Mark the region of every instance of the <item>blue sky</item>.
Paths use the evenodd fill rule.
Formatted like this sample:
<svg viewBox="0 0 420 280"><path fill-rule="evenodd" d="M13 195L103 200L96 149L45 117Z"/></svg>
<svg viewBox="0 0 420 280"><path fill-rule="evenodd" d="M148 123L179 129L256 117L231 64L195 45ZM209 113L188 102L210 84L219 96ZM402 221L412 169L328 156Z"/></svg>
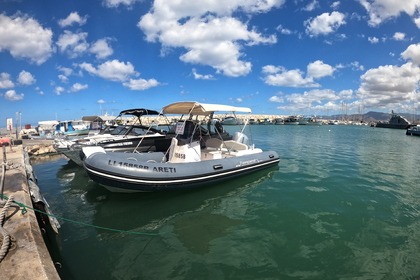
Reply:
<svg viewBox="0 0 420 280"><path fill-rule="evenodd" d="M415 112L420 108L419 86L420 76L420 0L348 0L344 1L290 0L157 0L153 1L121 0L58 1L54 0L0 0L0 127L5 127L6 118L14 118L19 111L24 123L36 124L39 120L78 119L85 115L108 114L115 115L126 108L141 107L158 110L169 103L186 100L251 107L253 113L278 115L299 114L312 115L380 111Z"/></svg>

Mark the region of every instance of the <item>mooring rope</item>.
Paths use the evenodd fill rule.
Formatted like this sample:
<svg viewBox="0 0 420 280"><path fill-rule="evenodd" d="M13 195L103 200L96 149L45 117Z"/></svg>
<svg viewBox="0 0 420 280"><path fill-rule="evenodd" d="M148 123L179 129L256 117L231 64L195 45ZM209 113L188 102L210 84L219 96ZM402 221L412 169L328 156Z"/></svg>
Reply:
<svg viewBox="0 0 420 280"><path fill-rule="evenodd" d="M6 214L7 211L13 201L13 195L11 195L7 200L6 204L3 207L1 212L0 213L0 232L3 237L2 242L2 244L0 248L0 263L6 255L8 251L10 244L10 236L7 231L3 228L3 225Z"/></svg>
<svg viewBox="0 0 420 280"><path fill-rule="evenodd" d="M1 167L2 171L1 170L0 185L0 193L2 196L4 189L4 184L6 168L6 163L1 163Z"/></svg>
<svg viewBox="0 0 420 280"><path fill-rule="evenodd" d="M148 232L144 232L125 230L117 229L106 227L91 224L79 221L77 221L67 218L51 214L31 207L22 203L12 200L12 202L16 204L22 208L22 213L26 213L28 208L29 209L34 211L60 220L61 220L69 222L76 224L94 228L99 229L115 232L124 233L126 234L137 235L157 236L160 234L156 233ZM5 195L0 195L2 199L8 199L10 198Z"/></svg>

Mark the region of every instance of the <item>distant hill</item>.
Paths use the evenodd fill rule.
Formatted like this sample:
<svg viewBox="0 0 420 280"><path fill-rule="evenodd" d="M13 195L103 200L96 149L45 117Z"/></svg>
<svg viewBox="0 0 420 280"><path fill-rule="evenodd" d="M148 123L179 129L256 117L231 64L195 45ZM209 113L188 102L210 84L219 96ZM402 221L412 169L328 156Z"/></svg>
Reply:
<svg viewBox="0 0 420 280"><path fill-rule="evenodd" d="M390 119L391 113L387 113L370 111L368 113L362 114L340 115L326 116L323 118L331 118L341 120L341 119L345 119L355 121L362 120L365 122L367 122L388 121ZM415 115L407 113L397 113L400 115L404 117L411 122L415 121L419 123L420 117L420 115Z"/></svg>
<svg viewBox="0 0 420 280"><path fill-rule="evenodd" d="M371 111L365 114L364 115L365 118L370 119L370 118L374 120L381 121L388 121L390 118L390 113L376 112Z"/></svg>

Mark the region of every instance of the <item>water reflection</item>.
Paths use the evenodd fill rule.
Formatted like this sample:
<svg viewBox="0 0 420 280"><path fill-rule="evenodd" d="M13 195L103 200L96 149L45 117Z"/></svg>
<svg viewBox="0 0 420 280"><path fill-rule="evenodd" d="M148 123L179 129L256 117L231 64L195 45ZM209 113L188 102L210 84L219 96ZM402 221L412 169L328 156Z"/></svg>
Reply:
<svg viewBox="0 0 420 280"><path fill-rule="evenodd" d="M160 229L164 225L176 217L184 213L199 211L208 207L215 207L223 197L229 197L245 191L255 186L254 182L268 178L275 168L257 172L239 179L235 179L219 184L201 189L185 191L178 191L162 193L140 193L128 194L112 193L105 190L100 186L93 183L91 188L87 190L85 197L88 202L95 205L95 211L94 220L95 224L109 227L120 228L126 230L155 231Z"/></svg>
<svg viewBox="0 0 420 280"><path fill-rule="evenodd" d="M174 211L173 206L167 211L168 215L161 215L139 229L154 228L158 230L159 236L148 239L142 238L142 243L146 245L140 251L133 248L139 247L135 243L139 242L139 238L126 239L122 248L122 252L116 263L112 273L114 277L119 278L129 277L137 273L146 279L153 278L158 272L159 278L171 279L176 275L182 275L186 278L195 278L199 275L222 275L219 269L212 268L212 264L223 264L227 266L233 265L239 269L247 255L250 256L248 266L256 261L266 263L266 260L255 257L255 244L251 244L247 247L243 243L243 238L250 238L246 224L255 217L249 215L250 207L249 195L265 181L269 179L277 171L267 170L236 180L232 180L223 184L192 193L182 192L178 197L164 197L163 202L178 205L178 209ZM198 271L194 269L194 263L209 263L206 269ZM269 232L262 230L261 237L263 241ZM126 269L131 264L129 274ZM152 196L158 195L162 198L161 194L151 194Z"/></svg>

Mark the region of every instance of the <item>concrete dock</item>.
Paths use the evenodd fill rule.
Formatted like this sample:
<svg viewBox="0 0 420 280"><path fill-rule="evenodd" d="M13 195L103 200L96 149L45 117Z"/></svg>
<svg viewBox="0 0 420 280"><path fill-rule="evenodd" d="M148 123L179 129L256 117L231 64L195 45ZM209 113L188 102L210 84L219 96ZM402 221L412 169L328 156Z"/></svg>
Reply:
<svg viewBox="0 0 420 280"><path fill-rule="evenodd" d="M43 234L38 223L35 213L31 208L35 208L33 202L34 193L29 187L31 182L27 167L25 151L22 145L12 146L0 147L1 171L1 180L4 183L0 187L0 211L3 212L4 217L0 219L2 229L0 228L0 264L0 279L32 279L36 280L47 279L60 279L59 275L53 262L43 238ZM13 196L13 201L6 202L10 196ZM9 237L3 238L5 231ZM6 247L4 243L10 243ZM21 205L29 206L28 208Z"/></svg>

